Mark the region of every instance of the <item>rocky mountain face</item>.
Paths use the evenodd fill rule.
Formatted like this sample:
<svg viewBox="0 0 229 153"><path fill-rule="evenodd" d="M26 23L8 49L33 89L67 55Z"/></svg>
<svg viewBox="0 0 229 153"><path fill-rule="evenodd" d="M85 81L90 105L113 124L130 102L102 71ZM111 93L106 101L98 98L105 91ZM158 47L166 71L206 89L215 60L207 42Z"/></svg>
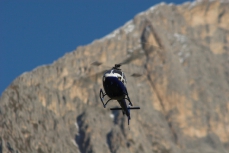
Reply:
<svg viewBox="0 0 229 153"><path fill-rule="evenodd" d="M16 79L12 83L1 96L0 103L0 152L7 153L107 153L206 153L229 153L229 3L225 1L197 1L178 5L161 3L135 16L132 20L103 38L95 41L88 45L79 47L74 51L66 54L52 64L39 67L30 72L26 72ZM119 106L116 101L111 101L104 110L99 98L99 91L102 86L101 76L95 74L105 69L103 65L112 66L125 60L130 61L127 65L121 66L127 77L127 89L134 106L141 106L140 110L131 110L130 130L127 123L127 119L120 111L110 111L109 107ZM95 61L103 62L102 66L94 67L90 64ZM142 73L142 77L134 78L127 74Z"/></svg>

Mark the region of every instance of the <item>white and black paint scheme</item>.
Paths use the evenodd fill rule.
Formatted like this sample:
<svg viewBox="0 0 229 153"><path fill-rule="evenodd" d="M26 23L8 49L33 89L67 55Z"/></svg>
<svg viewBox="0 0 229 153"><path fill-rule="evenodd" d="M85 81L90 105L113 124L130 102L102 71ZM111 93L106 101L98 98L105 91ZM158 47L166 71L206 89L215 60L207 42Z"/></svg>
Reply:
<svg viewBox="0 0 229 153"><path fill-rule="evenodd" d="M130 109L140 109L140 107L132 107L133 105L129 98L126 86L127 80L126 82L126 78L124 74L121 70L120 68L121 64L115 64L115 65L112 69L105 72L102 79L103 83L103 88L104 86L105 94L101 88L100 93L100 98L103 104L104 108L105 108L108 102L112 100L117 100L121 108L110 108L110 110L122 110L123 114L127 114L126 115L128 118L128 124L129 126L130 114ZM104 103L104 97L107 96L110 98L110 99ZM126 101L127 99L129 102L129 104L127 106Z"/></svg>

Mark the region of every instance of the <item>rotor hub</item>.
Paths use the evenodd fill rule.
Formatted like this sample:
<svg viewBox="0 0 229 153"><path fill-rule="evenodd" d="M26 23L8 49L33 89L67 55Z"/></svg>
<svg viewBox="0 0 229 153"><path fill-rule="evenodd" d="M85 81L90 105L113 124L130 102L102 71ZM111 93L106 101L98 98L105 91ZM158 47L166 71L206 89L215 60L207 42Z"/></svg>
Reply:
<svg viewBox="0 0 229 153"><path fill-rule="evenodd" d="M122 64L115 64L115 67L114 65L113 69L122 70L120 69L121 65Z"/></svg>

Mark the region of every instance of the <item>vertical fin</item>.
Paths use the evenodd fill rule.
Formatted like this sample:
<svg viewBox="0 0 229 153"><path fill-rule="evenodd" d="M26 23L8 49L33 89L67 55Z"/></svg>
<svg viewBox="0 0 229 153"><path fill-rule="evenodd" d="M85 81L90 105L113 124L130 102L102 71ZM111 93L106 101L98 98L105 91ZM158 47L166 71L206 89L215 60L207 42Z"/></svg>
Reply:
<svg viewBox="0 0 229 153"><path fill-rule="evenodd" d="M130 131L130 129L129 122L131 118L130 117L129 115L128 117L128 126Z"/></svg>

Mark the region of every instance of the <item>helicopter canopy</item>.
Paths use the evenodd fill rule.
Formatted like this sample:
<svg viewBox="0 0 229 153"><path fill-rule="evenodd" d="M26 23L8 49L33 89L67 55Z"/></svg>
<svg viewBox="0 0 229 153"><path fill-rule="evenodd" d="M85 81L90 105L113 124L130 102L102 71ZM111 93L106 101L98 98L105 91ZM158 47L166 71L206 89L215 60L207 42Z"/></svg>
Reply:
<svg viewBox="0 0 229 153"><path fill-rule="evenodd" d="M109 70L104 74L103 81L105 81L105 78L108 77L116 77L125 85L127 83L126 78L124 74L121 70L114 69L110 69L112 70Z"/></svg>

